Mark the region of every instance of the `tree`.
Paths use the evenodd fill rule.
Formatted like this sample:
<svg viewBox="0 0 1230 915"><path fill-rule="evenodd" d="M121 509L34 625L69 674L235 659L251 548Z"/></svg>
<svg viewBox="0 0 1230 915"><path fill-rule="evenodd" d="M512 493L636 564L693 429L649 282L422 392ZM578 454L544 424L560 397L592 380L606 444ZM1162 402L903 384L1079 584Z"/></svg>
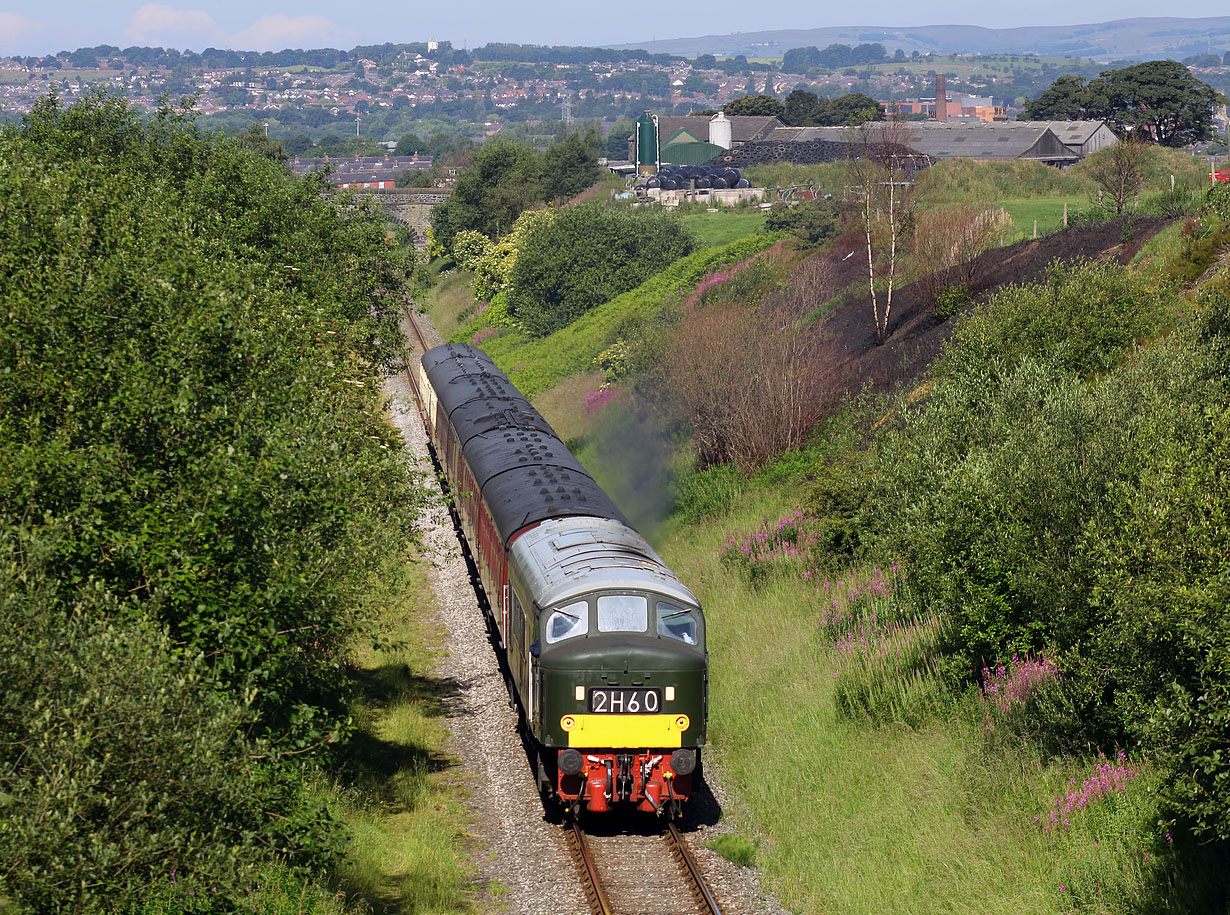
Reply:
<svg viewBox="0 0 1230 915"><path fill-rule="evenodd" d="M628 158L628 141L633 132L635 125L631 119L622 118L614 124L606 138L603 151L608 159L621 160Z"/></svg>
<svg viewBox="0 0 1230 915"><path fill-rule="evenodd" d="M791 126L802 126L808 123L820 103L820 99L815 93L796 88L789 93L785 101L784 108L781 118L784 123Z"/></svg>
<svg viewBox="0 0 1230 915"><path fill-rule="evenodd" d="M850 93L833 99L821 100L813 112L811 122L818 126L854 126L869 121L882 121L885 117L883 108L877 101L862 93Z"/></svg>
<svg viewBox="0 0 1230 915"><path fill-rule="evenodd" d="M1147 137L1162 146L1180 147L1211 138L1213 106L1224 98L1208 85L1198 80L1180 63L1170 60L1156 60L1105 72L1088 84L1085 101L1089 117L1107 120L1120 136L1130 134Z"/></svg>
<svg viewBox="0 0 1230 915"><path fill-rule="evenodd" d="M784 53L781 66L782 72L789 73L802 74L820 65L820 52L818 48L812 46L806 47L789 49Z"/></svg>
<svg viewBox="0 0 1230 915"><path fill-rule="evenodd" d="M594 307L634 287L671 262L695 249L695 239L674 214L659 210L648 211L583 204L561 210L551 222L533 227L523 245L512 270L510 298L514 316L530 334L542 337L564 326Z"/></svg>
<svg viewBox="0 0 1230 915"><path fill-rule="evenodd" d="M852 130L848 147L848 182L861 197L857 212L858 226L865 239L870 297L878 344L887 340L896 276L898 238L909 230L913 220L911 168L912 159L909 147L910 131L905 122L892 121L883 123L865 122ZM884 289L883 310L877 284ZM877 279L877 264L881 273Z"/></svg>
<svg viewBox="0 0 1230 915"><path fill-rule="evenodd" d="M450 247L455 234L462 229L475 229L493 238L510 228L518 215L539 198L539 161L533 150L520 142L497 139L486 143L473 154L469 168L459 178L448 200L433 210L432 225L437 240L446 247Z"/></svg>
<svg viewBox="0 0 1230 915"><path fill-rule="evenodd" d="M602 137L592 126L584 135L576 130L560 142L553 145L543 155L542 167L543 197L548 200L571 198L592 186L598 178L597 164L598 156L603 149Z"/></svg>
<svg viewBox="0 0 1230 915"><path fill-rule="evenodd" d="M1124 141L1099 151L1088 158L1085 163L1088 174L1114 206L1116 216L1122 216L1128 203L1143 185L1143 172L1145 144L1134 135Z"/></svg>
<svg viewBox="0 0 1230 915"><path fill-rule="evenodd" d="M779 117L784 113L785 107L782 102L771 96L761 94L745 96L731 100L724 106L725 113L729 116L760 116Z"/></svg>
<svg viewBox="0 0 1230 915"><path fill-rule="evenodd" d="M717 61L715 56L711 54L701 54L694 60L693 67L700 69L715 69L717 66Z"/></svg>
<svg viewBox="0 0 1230 915"><path fill-rule="evenodd" d="M237 141L241 147L252 150L258 155L280 162L286 161L288 157L281 143L270 138L261 124L253 123L246 132L239 137Z"/></svg>
<svg viewBox="0 0 1230 915"><path fill-rule="evenodd" d="M1025 103L1023 120L1077 120L1085 117L1086 80L1079 76L1061 76L1037 98Z"/></svg>
<svg viewBox="0 0 1230 915"><path fill-rule="evenodd" d="M394 151L394 155L399 156L410 156L425 151L426 147L424 140L414 133L407 133L400 138Z"/></svg>
<svg viewBox="0 0 1230 915"><path fill-rule="evenodd" d="M830 200L817 198L792 206L780 202L772 206L766 217L765 228L769 231L787 231L798 240L798 246L804 248L818 248L837 234L840 220L836 205Z"/></svg>
<svg viewBox="0 0 1230 915"><path fill-rule="evenodd" d="M1035 100L1025 103L1026 120L1100 119L1107 121L1119 136L1132 135L1164 146L1179 147L1210 138L1212 134L1212 108L1222 97L1211 87L1195 78L1185 66L1173 60L1159 60L1102 72L1097 79L1087 82L1080 76L1061 76Z"/></svg>

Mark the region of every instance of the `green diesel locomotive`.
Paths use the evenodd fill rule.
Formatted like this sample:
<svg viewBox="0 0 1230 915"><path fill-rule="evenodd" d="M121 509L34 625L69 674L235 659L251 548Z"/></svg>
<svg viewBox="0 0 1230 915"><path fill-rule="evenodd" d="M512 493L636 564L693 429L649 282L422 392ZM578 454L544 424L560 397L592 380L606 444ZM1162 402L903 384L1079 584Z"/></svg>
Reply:
<svg viewBox="0 0 1230 915"><path fill-rule="evenodd" d="M625 518L539 414L485 353L469 345L445 345L428 350L421 361L419 385L431 440L453 495L461 526L484 589L511 679L511 689L535 749L540 790L571 808L601 812L621 804L675 816L691 793L706 732L708 685L704 616L697 600Z"/></svg>

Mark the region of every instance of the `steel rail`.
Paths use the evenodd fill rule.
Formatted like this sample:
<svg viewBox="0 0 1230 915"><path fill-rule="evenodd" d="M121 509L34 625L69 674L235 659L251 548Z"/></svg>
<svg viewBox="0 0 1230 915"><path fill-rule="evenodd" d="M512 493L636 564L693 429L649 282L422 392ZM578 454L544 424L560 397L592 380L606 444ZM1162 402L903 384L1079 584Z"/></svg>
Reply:
<svg viewBox="0 0 1230 915"><path fill-rule="evenodd" d="M430 436L430 424L426 412L424 398L413 369L413 354L407 350L404 339L401 348L403 353L404 367L414 395L415 404L425 428L427 428ZM420 350L419 356L421 357L429 347L425 337L414 316L413 311L409 308L405 308L404 313L411 330L417 339Z"/></svg>
<svg viewBox="0 0 1230 915"><path fill-rule="evenodd" d="M581 869L587 901L594 915L615 915L612 909L601 881L583 831L578 821L574 818L570 821L569 843Z"/></svg>
<svg viewBox="0 0 1230 915"><path fill-rule="evenodd" d="M668 841L682 862L692 885L693 891L699 901L710 915L721 915L721 909L705 881L699 867L692 854L683 836L673 822L668 822Z"/></svg>

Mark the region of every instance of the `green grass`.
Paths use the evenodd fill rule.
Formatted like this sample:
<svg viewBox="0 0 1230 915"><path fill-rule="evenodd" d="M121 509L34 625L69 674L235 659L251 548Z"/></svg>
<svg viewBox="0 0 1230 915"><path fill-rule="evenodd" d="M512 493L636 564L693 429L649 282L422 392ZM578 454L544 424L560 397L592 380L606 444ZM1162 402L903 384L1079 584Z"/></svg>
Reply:
<svg viewBox="0 0 1230 915"><path fill-rule="evenodd" d="M382 645L360 644L354 648L362 699L355 713L359 728L351 749L352 785L344 792L343 817L354 838L341 880L349 898L362 900L376 912L439 915L470 911L469 879L463 842L465 816L459 787L443 748L448 733L443 720L445 699L454 687L429 675L439 636L427 621L428 588L425 565L420 565L417 580L401 605L387 610L381 624Z"/></svg>
<svg viewBox="0 0 1230 915"><path fill-rule="evenodd" d="M0 71L0 84L17 85L24 85L29 81L29 77L26 71L22 70L14 70L4 69Z"/></svg>
<svg viewBox="0 0 1230 915"><path fill-rule="evenodd" d="M786 187L814 184L818 186L821 192L840 196L849 181L847 176L848 168L845 162L809 164L780 162L768 164L751 166L743 170L743 175L756 187Z"/></svg>
<svg viewBox="0 0 1230 915"><path fill-rule="evenodd" d="M705 210L683 214L681 219L696 235L705 246L721 246L756 233L763 229L766 215L760 210L719 208L718 212L709 212Z"/></svg>
<svg viewBox="0 0 1230 915"><path fill-rule="evenodd" d="M437 331L446 339L450 338L467 319L472 318L475 304L471 289L474 274L464 271L456 271L442 278L428 290L421 303L428 312Z"/></svg>
<svg viewBox="0 0 1230 915"><path fill-rule="evenodd" d="M1065 204L1070 217L1078 210L1089 206L1091 200L1085 195L1071 195L1029 198L1001 199L994 203L1006 210L1013 220L1014 230L1006 237L1005 242L1009 243L1033 237L1034 223L1036 219L1038 235L1048 234L1063 227L1063 217Z"/></svg>

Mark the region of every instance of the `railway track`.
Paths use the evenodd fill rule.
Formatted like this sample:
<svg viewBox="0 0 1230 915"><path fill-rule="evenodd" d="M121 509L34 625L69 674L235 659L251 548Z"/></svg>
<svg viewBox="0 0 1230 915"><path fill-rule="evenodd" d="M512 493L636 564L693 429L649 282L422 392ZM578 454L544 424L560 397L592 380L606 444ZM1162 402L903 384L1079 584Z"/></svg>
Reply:
<svg viewBox="0 0 1230 915"><path fill-rule="evenodd" d="M417 351L408 350L403 343L404 368L413 392L415 405L421 419L425 426L429 425L427 416L424 411L424 399L418 385L418 379L415 372L417 362L430 346L411 308L405 308L404 313L408 325L413 335L413 339L409 342Z"/></svg>
<svg viewBox="0 0 1230 915"><path fill-rule="evenodd" d="M665 831L648 834L619 830L609 833L585 832L575 819L569 823L568 844L582 878L586 898L593 915L721 915L721 909L709 888L683 836L674 823L668 823Z"/></svg>

